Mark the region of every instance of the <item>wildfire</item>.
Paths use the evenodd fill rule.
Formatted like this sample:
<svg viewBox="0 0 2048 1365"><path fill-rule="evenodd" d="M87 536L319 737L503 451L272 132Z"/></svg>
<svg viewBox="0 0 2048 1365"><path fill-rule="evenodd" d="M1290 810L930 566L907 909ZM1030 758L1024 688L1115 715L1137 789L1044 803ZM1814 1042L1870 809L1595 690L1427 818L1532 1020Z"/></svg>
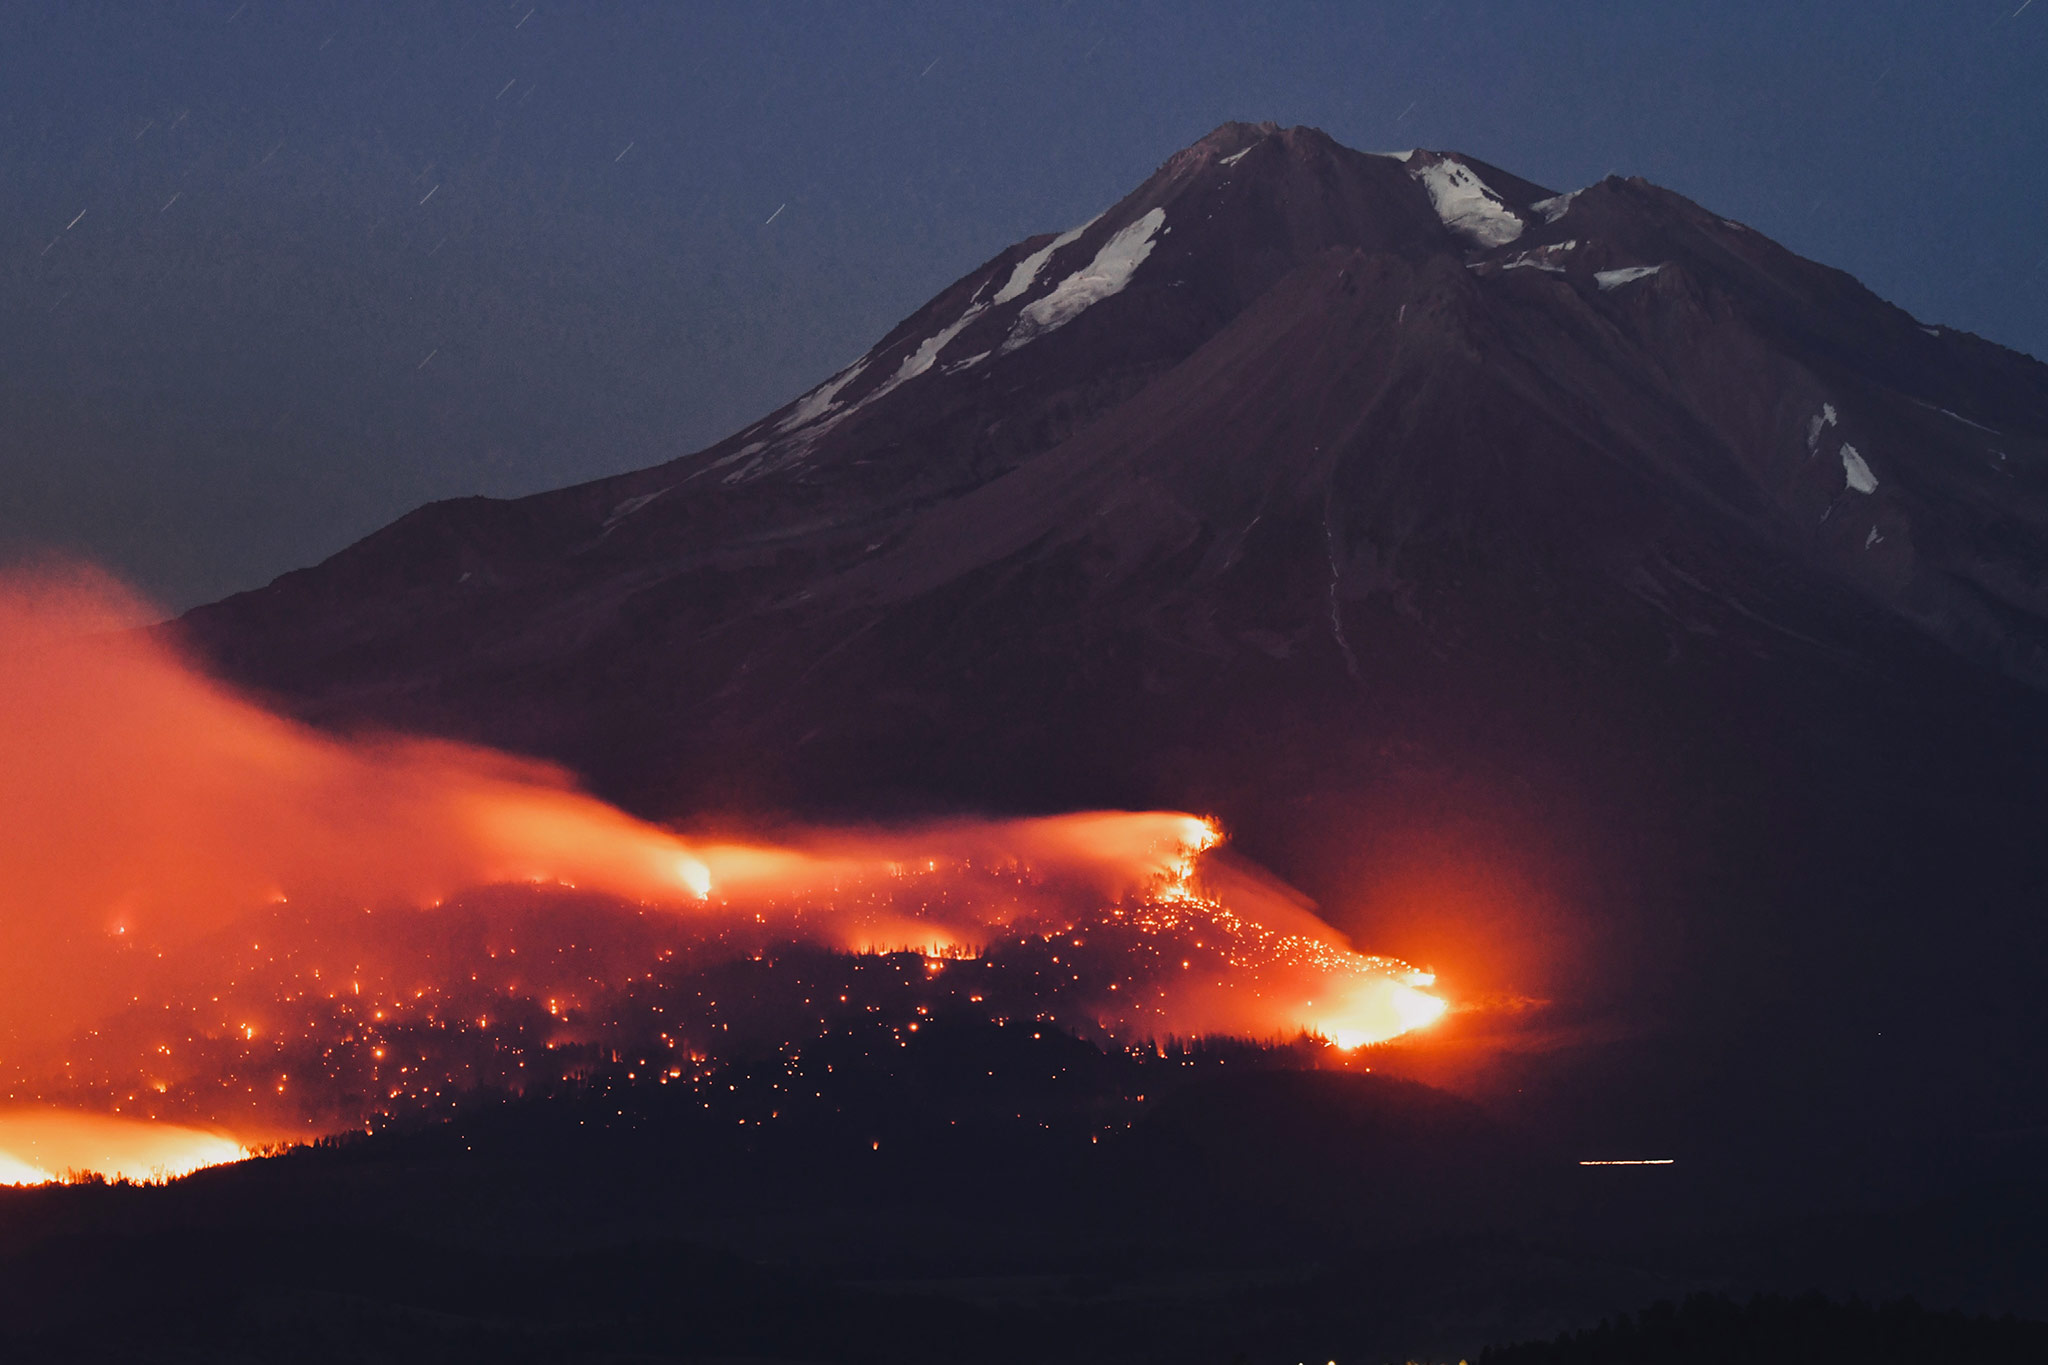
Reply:
<svg viewBox="0 0 2048 1365"><path fill-rule="evenodd" d="M711 1052L732 1021L682 994L709 964L803 948L855 954L912 950L923 985L998 1019L1023 1014L1135 1042L1172 1036L1317 1034L1349 1050L1429 1025L1446 1009L1428 972L1356 951L1305 908L1211 860L1223 834L1212 822L1180 812L1100 812L1022 820L964 820L887 830L810 830L776 845L685 838L595 801L554 768L471 747L410 739L340 740L274 716L198 674L152 637L114 628L138 614L108 583L1 583L0 732L0 1097L94 1106L106 1114L92 1143L0 1138L0 1183L98 1163L93 1169L168 1173L231 1157L232 1141L203 1129L139 1123L138 1116L253 1130L360 1123L374 1113L445 1106L479 1086L514 1090L601 1053L617 1062L654 1033L664 1041L637 1065L666 1085ZM138 1125L166 1138L145 1160L108 1143ZM827 1024L824 988L812 1022L789 1019L790 1038Z"/></svg>
<svg viewBox="0 0 2048 1365"><path fill-rule="evenodd" d="M1319 1018L1314 1028L1341 1049L1349 1050L1381 1041L1428 1026L1444 1015L1448 1002L1421 989L1435 983L1434 973L1411 970L1375 977L1345 994L1329 1014Z"/></svg>
<svg viewBox="0 0 2048 1365"><path fill-rule="evenodd" d="M72 1172L88 1172L108 1178L145 1182L176 1178L202 1168L242 1159L243 1145L220 1133L170 1124L39 1107L0 1110L0 1184L42 1184Z"/></svg>

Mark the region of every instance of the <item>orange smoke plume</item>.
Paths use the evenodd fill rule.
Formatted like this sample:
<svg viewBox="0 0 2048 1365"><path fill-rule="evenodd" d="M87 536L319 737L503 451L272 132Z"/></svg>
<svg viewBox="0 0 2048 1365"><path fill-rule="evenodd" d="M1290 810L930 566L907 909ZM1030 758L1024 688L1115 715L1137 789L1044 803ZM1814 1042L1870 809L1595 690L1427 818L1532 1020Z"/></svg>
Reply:
<svg viewBox="0 0 2048 1365"><path fill-rule="evenodd" d="M101 577L75 573L0 587L0 708L10 719L0 736L0 1037L30 1039L69 1029L124 998L131 964L231 922L252 908L303 891L371 904L431 902L466 887L527 879L586 884L632 898L680 899L706 875L680 841L577 792L557 769L471 747L416 739L344 742L270 715L181 664L159 641L127 627L147 617L138 602Z"/></svg>
<svg viewBox="0 0 2048 1365"><path fill-rule="evenodd" d="M125 1112L225 1123L221 1086L167 1110L195 1066L237 1079L235 1103L278 1123L361 1121L361 1112L305 1092L342 1075L344 1053L362 1058L348 1085L380 1104L423 1084L420 1057L394 1075L380 1032L408 1010L483 1036L511 1003L566 1021L595 972L631 982L694 941L738 954L778 942L839 950L977 954L1001 940L1064 955L1060 1003L1114 1036L1320 1033L1343 1048L1383 1040L1433 1020L1443 1008L1425 972L1354 952L1300 902L1205 854L1220 836L1206 820L1178 813L1095 813L1027 820L946 822L913 829L811 831L779 846L694 840L635 819L579 791L562 770L474 747L412 738L341 739L276 716L199 673L140 624L144 607L106 578L73 571L0 580L0 1040L1 1102L88 1096ZM481 887L575 887L575 929L533 907L558 892L525 891L527 909L498 898L436 909ZM592 942L609 947L573 973L538 960ZM310 1079L285 1062L308 1055L326 1069Z"/></svg>

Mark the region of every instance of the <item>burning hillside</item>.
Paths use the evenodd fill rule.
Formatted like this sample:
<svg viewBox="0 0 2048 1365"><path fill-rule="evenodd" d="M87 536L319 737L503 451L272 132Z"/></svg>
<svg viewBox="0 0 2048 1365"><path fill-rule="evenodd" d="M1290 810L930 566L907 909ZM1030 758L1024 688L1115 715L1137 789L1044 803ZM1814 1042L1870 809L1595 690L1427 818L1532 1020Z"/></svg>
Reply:
<svg viewBox="0 0 2048 1365"><path fill-rule="evenodd" d="M14 648L0 666L0 695L19 722L0 741L7 843L0 846L0 1062L7 1100L220 1128L254 1141L374 1124L393 1115L444 1112L479 1089L515 1093L607 1066L656 1084L702 1079L746 1012L742 1033L797 1044L858 1022L914 1032L936 1012L1059 1026L1124 1044L1198 1035L1322 1036L1343 1049L1384 1040L1434 1020L1443 1009L1426 972L1354 951L1307 910L1212 854L1220 833L1204 819L1177 813L1105 813L866 830L805 830L772 844L680 835L639 821L577 792L564 773L471 747L388 737L341 740L280 719L216 685L132 630L138 608L106 582L75 576L10 584L0 614ZM734 962L789 965L741 1001L715 984Z"/></svg>

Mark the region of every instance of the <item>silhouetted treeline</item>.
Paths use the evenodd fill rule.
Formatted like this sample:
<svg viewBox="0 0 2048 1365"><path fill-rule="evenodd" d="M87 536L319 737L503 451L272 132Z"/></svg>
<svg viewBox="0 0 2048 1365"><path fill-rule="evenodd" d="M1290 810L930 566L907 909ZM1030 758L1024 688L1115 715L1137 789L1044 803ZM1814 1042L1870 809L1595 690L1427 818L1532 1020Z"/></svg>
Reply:
<svg viewBox="0 0 2048 1365"><path fill-rule="evenodd" d="M438 1123L416 1118L153 1187L105 1182L0 1190L0 1361L319 1362L674 1360L1129 1365L1447 1360L1713 1285L1860 1289L2042 1315L2048 1186L1999 1185L1966 1202L1824 1222L1682 1232L1694 1197L1667 1172L1592 1171L1526 1143L1462 1100L1380 1072L1300 1070L1294 1048L1213 1043L1133 1053L1032 1022L997 1023L913 999L794 1046L748 1034L695 1079L604 1056L576 1077L523 1096L478 1093ZM1488 1365L1726 1361L2048 1360L2038 1325L1990 1324L2020 1342L2011 1349L1935 1313L1793 1304L1753 1333L1791 1341L1782 1355L1751 1348L1739 1327L1756 1310L1711 1302L1649 1312L1555 1344L1497 1349ZM1864 1349L1872 1336L1909 1353Z"/></svg>
<svg viewBox="0 0 2048 1365"><path fill-rule="evenodd" d="M1976 1365L2035 1365L2048 1359L2048 1323L1930 1311L1909 1300L1872 1305L1861 1301L1838 1303L1816 1294L1795 1298L1760 1296L1743 1303L1703 1293L1676 1305L1667 1302L1547 1341L1488 1348L1478 1365L1780 1365L1937 1365L1951 1361Z"/></svg>

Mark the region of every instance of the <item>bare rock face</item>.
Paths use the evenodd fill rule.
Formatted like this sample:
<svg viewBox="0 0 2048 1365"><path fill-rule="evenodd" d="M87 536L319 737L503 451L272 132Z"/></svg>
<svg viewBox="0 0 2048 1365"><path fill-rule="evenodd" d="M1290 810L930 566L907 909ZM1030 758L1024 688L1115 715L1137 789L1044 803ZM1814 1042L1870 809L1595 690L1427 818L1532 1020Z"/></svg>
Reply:
<svg viewBox="0 0 2048 1365"><path fill-rule="evenodd" d="M1529 981L1590 1016L1690 1021L1695 1076L1733 1074L1767 1037L1807 1037L1777 1063L1788 1077L1831 1028L1878 1028L1914 994L1932 956L2017 984L2041 966L2039 817L2048 748L2048 365L1907 315L1855 283L1665 189L1615 178L1563 195L1456 152L1358 153L1311 129L1226 124L1086 225L1015 244L943 292L837 376L723 442L657 467L517 501L459 500L425 507L324 563L188 615L176 629L226 675L322 725L422 728L554 758L645 814L1166 805L1217 812L1246 848L1393 952L1462 955L1469 976ZM1900 1045L1908 1069L1984 1023L1965 1000ZM1445 869L1511 866L1513 891L1449 905ZM2048 1037L2041 1006L2012 994L1994 1048ZM1440 895L1405 894L1388 871L1428 847Z"/></svg>

